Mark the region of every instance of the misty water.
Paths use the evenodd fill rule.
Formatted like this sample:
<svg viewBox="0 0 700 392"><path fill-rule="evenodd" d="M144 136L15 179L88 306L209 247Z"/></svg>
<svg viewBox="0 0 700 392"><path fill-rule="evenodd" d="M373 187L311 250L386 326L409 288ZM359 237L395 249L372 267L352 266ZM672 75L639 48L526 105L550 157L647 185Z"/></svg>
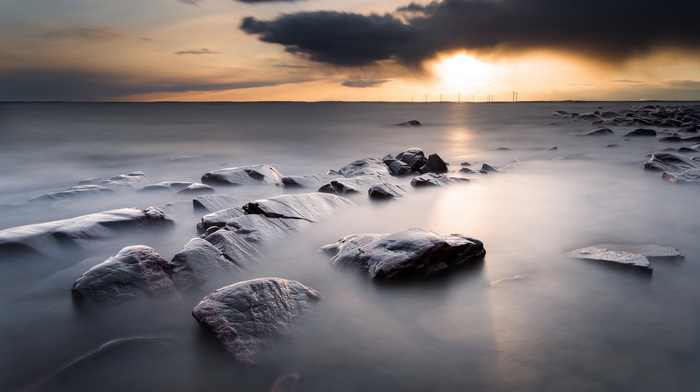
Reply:
<svg viewBox="0 0 700 392"><path fill-rule="evenodd" d="M624 139L634 127L616 127L614 136L582 137L578 135L596 128L589 121L551 118L553 110L580 112L629 109L638 102L557 102L551 103L177 103L104 104L98 103L0 104L0 229L66 218L118 208L158 206L177 201L168 211L177 223L171 230L119 235L85 249L46 256L5 256L0 263L0 390L75 391L79 390L270 391L277 381L277 391L543 391L686 391L700 388L700 240L699 186L666 183L660 173L643 170L648 154L674 146L649 138ZM86 179L142 171L153 181L199 181L202 174L218 168L267 163L286 175L320 174L358 159L396 154L412 146L442 156L454 174L473 181L439 188L412 190L404 199L372 204L364 193L350 198L358 205L263 249L266 258L234 279L212 277L209 290L185 293L182 298L147 299L88 312L75 307L69 288L81 274L128 245L145 244L169 259L197 234L195 226L204 213L191 209L191 198L129 191L52 203L26 203L32 196L64 190ZM297 280L324 295L315 314L304 319L295 338L277 341L257 367L241 367L192 317L191 310L208 292L236 281L271 276ZM335 269L317 249L350 233L398 231L419 226L441 234L460 233L483 241L487 253L484 260L435 279L378 285L356 271ZM566 256L567 251L601 243L653 244L678 248L686 261L654 261L652 274ZM216 188L245 202L290 192L287 188L272 185ZM168 351L144 344L82 359L111 341L137 337L168 338ZM484 162L503 169L501 173L458 174L462 161L477 169ZM423 127L398 127L394 124L415 118ZM296 390L284 381L298 380Z"/></svg>

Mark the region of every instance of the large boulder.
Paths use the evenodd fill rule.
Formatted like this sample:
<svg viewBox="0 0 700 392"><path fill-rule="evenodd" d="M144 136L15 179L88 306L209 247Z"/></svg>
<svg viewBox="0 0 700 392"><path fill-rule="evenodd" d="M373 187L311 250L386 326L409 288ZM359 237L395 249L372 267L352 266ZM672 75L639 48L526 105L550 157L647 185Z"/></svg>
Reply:
<svg viewBox="0 0 700 392"><path fill-rule="evenodd" d="M136 245L123 248L115 255L85 272L72 286L74 297L89 304L104 305L111 305L150 295L166 295L176 292L176 287L166 271L170 268L168 261L163 258L152 248L142 245Z"/></svg>
<svg viewBox="0 0 700 392"><path fill-rule="evenodd" d="M434 173L438 174L447 173L448 171L447 163L441 159L438 154L430 154L427 159L425 164L421 167L420 171L423 173Z"/></svg>
<svg viewBox="0 0 700 392"><path fill-rule="evenodd" d="M295 328L304 314L313 312L316 304L320 299L320 293L296 281L274 278L263 278L236 283L219 289L208 295L194 307L192 314L199 324L214 332L226 350L239 362L246 364L258 364L265 349L269 348L274 339L294 336Z"/></svg>
<svg viewBox="0 0 700 392"><path fill-rule="evenodd" d="M414 147L397 154L396 159L403 162L409 166L414 171L418 171L426 164L427 160L422 149Z"/></svg>
<svg viewBox="0 0 700 392"><path fill-rule="evenodd" d="M86 215L68 219L16 227L0 231L0 251L29 251L50 256L54 256L68 250L79 250L87 246L91 240L108 238L126 230L135 230L158 227L170 227L174 222L162 209L155 207L150 207L143 210L135 208L125 208Z"/></svg>
<svg viewBox="0 0 700 392"><path fill-rule="evenodd" d="M332 256L331 263L337 266L350 266L359 268L365 271L370 278L380 280L423 277L454 269L466 263L480 259L485 255L485 250L481 241L458 234L442 235L420 228L414 228L391 234L356 234L347 236L341 239L337 243L324 246L321 250Z"/></svg>
<svg viewBox="0 0 700 392"><path fill-rule="evenodd" d="M208 185L245 185L268 184L277 184L281 183L283 175L271 166L267 165L254 165L250 166L235 167L215 170L204 174L201 178L201 182Z"/></svg>
<svg viewBox="0 0 700 392"><path fill-rule="evenodd" d="M219 249L206 240L199 238L194 238L185 245L183 250L175 254L170 264L172 269L171 273L172 279L175 284L179 289L184 290L195 288L201 288L214 277L219 277L232 276L241 271L241 267L227 259Z"/></svg>

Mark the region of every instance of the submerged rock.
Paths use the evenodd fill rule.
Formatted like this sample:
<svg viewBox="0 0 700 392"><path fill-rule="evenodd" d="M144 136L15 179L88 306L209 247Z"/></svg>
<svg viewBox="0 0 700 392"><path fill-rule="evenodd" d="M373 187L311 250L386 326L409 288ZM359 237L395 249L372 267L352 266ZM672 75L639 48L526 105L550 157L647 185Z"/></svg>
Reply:
<svg viewBox="0 0 700 392"><path fill-rule="evenodd" d="M583 134L581 135L584 136L602 136L614 134L614 132L608 128L600 128Z"/></svg>
<svg viewBox="0 0 700 392"><path fill-rule="evenodd" d="M411 120L404 122L396 124L399 126L421 126L422 124L417 120Z"/></svg>
<svg viewBox="0 0 700 392"><path fill-rule="evenodd" d="M368 176L363 176L348 178L337 178L330 181L329 183L325 184L318 189L319 192L337 195L346 195L365 192L364 191L374 185L383 183L389 179L385 176L367 175Z"/></svg>
<svg viewBox="0 0 700 392"><path fill-rule="evenodd" d="M282 174L272 167L268 165L254 165L250 166L235 167L216 170L206 173L201 177L201 182L208 185L247 185L270 184L279 184L282 180Z"/></svg>
<svg viewBox="0 0 700 392"><path fill-rule="evenodd" d="M332 256L331 263L337 266L350 266L359 268L365 271L370 278L382 280L404 278L424 277L456 268L466 263L480 259L486 254L481 241L458 234L440 235L421 228L414 228L391 234L357 234L346 236L334 244L323 246L321 250Z"/></svg>
<svg viewBox="0 0 700 392"><path fill-rule="evenodd" d="M64 251L81 249L87 246L91 240L108 238L126 230L165 227L171 226L174 222L167 214L157 207L150 207L143 210L135 208L125 208L86 215L68 219L16 227L0 231L0 251L30 251L50 256L54 256Z"/></svg>
<svg viewBox="0 0 700 392"><path fill-rule="evenodd" d="M624 135L626 137L654 137L658 136L656 131L652 129L647 129L641 128L634 131L632 131Z"/></svg>
<svg viewBox="0 0 700 392"><path fill-rule="evenodd" d="M32 197L27 201L31 203L40 202L52 202L70 200L82 198L89 196L97 196L115 193L112 189L97 185L77 185L79 186L72 187L67 190L63 191L47 193Z"/></svg>
<svg viewBox="0 0 700 392"><path fill-rule="evenodd" d="M138 190L141 192L169 191L179 191L184 189L193 184L192 182L164 181L166 182L161 182L146 185Z"/></svg>
<svg viewBox="0 0 700 392"><path fill-rule="evenodd" d="M199 183L194 183L186 187L176 193L178 195L198 195L214 193L216 192L213 188L207 185Z"/></svg>
<svg viewBox="0 0 700 392"><path fill-rule="evenodd" d="M577 249L567 253L568 256L574 258L587 259L611 262L619 264L643 269L651 271L652 267L648 259L643 255L620 251L611 250L603 248L591 247Z"/></svg>
<svg viewBox="0 0 700 392"><path fill-rule="evenodd" d="M296 281L274 278L263 278L236 283L219 289L208 295L194 307L192 314L199 324L214 332L226 350L239 362L246 364L258 364L262 353L271 346L274 339L294 337L295 328L303 316L314 311L315 306L321 298L318 292Z"/></svg>
<svg viewBox="0 0 700 392"><path fill-rule="evenodd" d="M698 162L680 155L662 152L652 154L651 158L644 164L644 168L650 170L656 170L674 173L680 173L686 170L700 168L700 162Z"/></svg>
<svg viewBox="0 0 700 392"><path fill-rule="evenodd" d="M72 286L72 291L75 297L89 304L106 305L113 305L149 295L166 295L176 292L175 285L166 272L170 267L168 261L163 258L152 248L142 245L136 245L123 248L115 255L85 272Z"/></svg>

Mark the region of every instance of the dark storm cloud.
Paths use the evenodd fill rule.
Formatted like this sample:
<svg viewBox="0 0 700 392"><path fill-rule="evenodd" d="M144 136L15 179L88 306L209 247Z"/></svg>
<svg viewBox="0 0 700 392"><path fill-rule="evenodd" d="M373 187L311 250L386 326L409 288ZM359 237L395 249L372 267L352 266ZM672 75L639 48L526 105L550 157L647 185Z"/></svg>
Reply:
<svg viewBox="0 0 700 392"><path fill-rule="evenodd" d="M525 51L536 49L549 49L577 54L613 64L647 54L654 50L666 48L700 51L700 23L696 22L700 11L700 2L683 0L599 0L577 1L549 0L444 0L424 5L413 3L398 9L394 14L368 15L328 11L306 12L283 15L274 20L264 21L249 17L245 18L240 26L243 31L258 36L261 41L284 45L288 52L304 56L314 61L341 66L360 66L371 65L383 60L392 60L417 69L423 60L430 59L438 53L462 49L483 50Z"/></svg>
<svg viewBox="0 0 700 392"><path fill-rule="evenodd" d="M207 54L219 54L222 52L218 52L212 51L206 48L203 48L195 50L190 50L178 51L173 54L179 55L192 54L196 55Z"/></svg>
<svg viewBox="0 0 700 392"><path fill-rule="evenodd" d="M125 75L69 70L47 70L19 70L0 72L0 101L93 101L106 100L138 94L198 91L218 91L273 86L290 83L300 83L311 79L250 81L231 83L210 83L206 81L170 79L148 81L134 80Z"/></svg>
<svg viewBox="0 0 700 392"><path fill-rule="evenodd" d="M341 85L345 87L362 88L367 88L378 87L385 83L389 82L389 80L385 79L380 80L376 79L357 79L353 79L344 81Z"/></svg>

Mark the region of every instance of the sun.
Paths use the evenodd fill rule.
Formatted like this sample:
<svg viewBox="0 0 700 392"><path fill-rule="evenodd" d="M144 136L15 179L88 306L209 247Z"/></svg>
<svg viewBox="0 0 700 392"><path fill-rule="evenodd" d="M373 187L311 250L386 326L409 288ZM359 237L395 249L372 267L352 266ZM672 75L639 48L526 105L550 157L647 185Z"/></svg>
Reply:
<svg viewBox="0 0 700 392"><path fill-rule="evenodd" d="M440 80L445 88L455 91L470 91L489 84L495 71L491 65L463 52L442 57L432 64L431 70Z"/></svg>

